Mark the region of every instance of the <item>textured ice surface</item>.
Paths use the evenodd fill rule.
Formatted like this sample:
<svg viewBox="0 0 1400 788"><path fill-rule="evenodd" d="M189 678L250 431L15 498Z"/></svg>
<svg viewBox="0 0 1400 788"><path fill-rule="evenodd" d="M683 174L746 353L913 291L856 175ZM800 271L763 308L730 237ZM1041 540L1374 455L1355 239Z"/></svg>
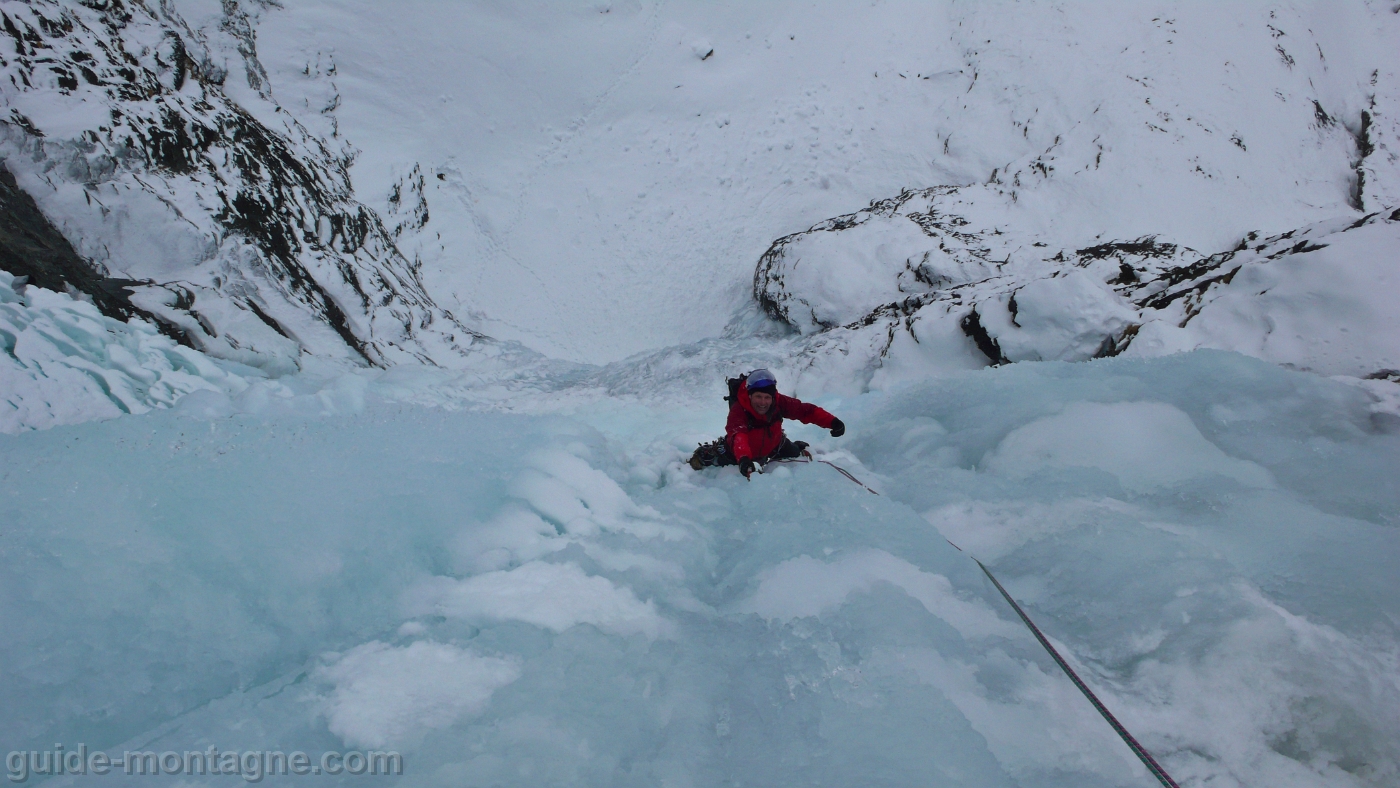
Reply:
<svg viewBox="0 0 1400 788"><path fill-rule="evenodd" d="M0 432L18 432L168 407L194 390L216 393L224 398L245 392L251 384L243 375L262 377L258 370L222 362L178 344L158 332L155 326L140 320L124 322L103 316L92 303L36 287L14 286L14 276L0 270Z"/></svg>
<svg viewBox="0 0 1400 788"><path fill-rule="evenodd" d="M83 741L96 749L398 749L410 784L1142 786L1151 779L1033 640L959 547L986 561L1125 723L1184 785L1391 786L1400 773L1400 636L1396 628L1400 438L1367 389L1211 350L1163 359L1023 364L904 384L889 392L823 401L852 427L842 440L799 425L792 432L885 494L873 495L821 464L779 466L747 483L732 468L694 473L680 462L697 440L720 427L723 412L679 408L669 394L590 403L534 392L572 416L505 415L386 403L372 382L355 417L293 411L164 412L4 437L0 607L3 622L0 741L17 750Z"/></svg>
<svg viewBox="0 0 1400 788"><path fill-rule="evenodd" d="M1269 473L1257 464L1230 457L1202 436L1186 413L1163 402L1141 401L1108 403L1075 402L1065 406L1060 413L1033 421L1010 432L986 458L984 469L1022 478L1043 472L1048 468L1095 468L1113 475L1125 489L1144 492L1205 476L1221 475L1247 486L1273 487Z"/></svg>

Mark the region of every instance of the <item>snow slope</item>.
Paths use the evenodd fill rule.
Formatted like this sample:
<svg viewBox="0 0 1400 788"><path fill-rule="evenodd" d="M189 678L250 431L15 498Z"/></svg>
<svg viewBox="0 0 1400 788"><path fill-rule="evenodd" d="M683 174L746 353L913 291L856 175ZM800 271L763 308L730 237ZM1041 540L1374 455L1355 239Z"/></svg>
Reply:
<svg viewBox="0 0 1400 788"><path fill-rule="evenodd" d="M1210 255L1151 237L1102 244L1087 238L1065 249L1014 225L989 224L986 205L1000 196L987 188L942 187L903 194L777 240L759 261L754 294L767 313L805 335L801 354L817 375L836 369L847 384L882 386L903 376L1013 362L1048 360L1080 361L1125 353L1143 358L1205 347L1232 350L1297 368L1364 378L1400 367L1400 307L1394 297L1400 256L1400 209L1321 222L1264 239L1251 232L1231 250Z"/></svg>
<svg viewBox="0 0 1400 788"><path fill-rule="evenodd" d="M518 340L547 354L596 363L720 333L747 291L753 263L772 240L907 188L990 183L1004 200L987 208L989 222L1039 237L1057 248L1149 236L1209 253L1229 249L1250 230L1268 236L1363 209L1395 208L1400 18L1383 2L1114 3L989 5L952 2L884 2L872 4L603 2L586 4L301 2L265 15L258 32L259 55L283 104L329 124L319 110L333 104L335 128L361 151L351 172L359 199L391 216L405 254L422 261L429 291L488 335Z"/></svg>

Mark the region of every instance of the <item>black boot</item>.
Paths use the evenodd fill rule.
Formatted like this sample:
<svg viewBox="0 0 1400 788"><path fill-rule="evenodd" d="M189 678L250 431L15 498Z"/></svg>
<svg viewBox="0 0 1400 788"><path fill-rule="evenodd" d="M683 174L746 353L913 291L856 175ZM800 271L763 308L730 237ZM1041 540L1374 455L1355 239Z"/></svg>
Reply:
<svg viewBox="0 0 1400 788"><path fill-rule="evenodd" d="M802 441L792 441L785 437L779 447L769 459L771 460L790 459L795 459L812 456L807 450L809 443Z"/></svg>

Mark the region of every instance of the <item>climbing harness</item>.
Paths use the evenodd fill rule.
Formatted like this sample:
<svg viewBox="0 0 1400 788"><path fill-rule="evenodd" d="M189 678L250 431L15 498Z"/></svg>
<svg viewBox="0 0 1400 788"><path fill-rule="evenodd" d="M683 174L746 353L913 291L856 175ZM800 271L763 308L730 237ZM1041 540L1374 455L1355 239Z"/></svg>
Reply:
<svg viewBox="0 0 1400 788"><path fill-rule="evenodd" d="M1036 638L1075 685L1079 689L1158 781L1166 788L1180 788L1165 770L1107 708L1079 676L985 565L981 561L966 553L958 546L945 538L951 546L968 556L978 565ZM824 460L816 460L834 468L852 481L868 491L878 495L876 491L865 485L843 468Z"/></svg>

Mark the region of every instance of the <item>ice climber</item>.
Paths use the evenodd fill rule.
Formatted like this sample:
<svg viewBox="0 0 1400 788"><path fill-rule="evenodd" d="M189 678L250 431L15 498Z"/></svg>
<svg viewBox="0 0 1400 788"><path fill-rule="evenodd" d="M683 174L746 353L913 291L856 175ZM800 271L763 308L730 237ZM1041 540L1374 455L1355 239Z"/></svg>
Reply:
<svg viewBox="0 0 1400 788"><path fill-rule="evenodd" d="M774 460L796 458L806 454L807 442L788 440L782 429L783 418L789 418L828 429L833 437L839 437L845 433L845 425L837 418L822 408L778 393L776 377L768 369L759 368L737 379L730 379L730 404L725 437L699 447L690 459L690 466L696 470L709 466L724 466L737 464L742 475L748 480L758 464Z"/></svg>

